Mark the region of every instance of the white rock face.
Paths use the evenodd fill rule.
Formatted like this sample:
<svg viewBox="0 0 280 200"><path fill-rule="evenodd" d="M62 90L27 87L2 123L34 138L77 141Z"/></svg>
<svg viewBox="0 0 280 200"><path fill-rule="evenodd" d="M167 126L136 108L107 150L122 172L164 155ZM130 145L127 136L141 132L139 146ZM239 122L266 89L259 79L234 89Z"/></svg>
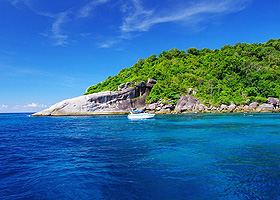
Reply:
<svg viewBox="0 0 280 200"><path fill-rule="evenodd" d="M55 104L49 108L37 113L33 114L33 116L68 115L83 115L106 114L121 114L128 113L132 108L134 109L141 108L145 106L146 97L152 89L153 84L146 85L145 81L142 81L129 88L125 87L117 91L108 91L91 94L81 96L69 99L67 99ZM130 86L135 83L130 82L125 85Z"/></svg>
<svg viewBox="0 0 280 200"><path fill-rule="evenodd" d="M93 94L85 95L69 99L67 99L55 104L49 108L42 111L34 114L34 115L38 116L43 115L41 116L50 115L70 115L87 114L95 112L121 112L121 111L125 112L128 110L122 109L118 109L117 110L118 106L117 104L113 104L114 99L116 103L116 96L117 98L119 93L115 92L105 91L107 92L102 92Z"/></svg>
<svg viewBox="0 0 280 200"><path fill-rule="evenodd" d="M256 108L257 113L258 112L262 111L265 112L269 112L273 111L274 107L272 104L269 104L265 103L261 105Z"/></svg>
<svg viewBox="0 0 280 200"><path fill-rule="evenodd" d="M67 99L55 104L49 108L37 113L33 114L33 116L39 116L60 115L80 115L103 114L117 114L126 113L130 111L130 109L138 106L142 106L143 102L145 103L146 94L139 97L138 92L139 93L138 88L134 87L135 88L128 88L121 91L111 92L113 91L108 91L85 95L69 99ZM138 97L137 99L134 98Z"/></svg>

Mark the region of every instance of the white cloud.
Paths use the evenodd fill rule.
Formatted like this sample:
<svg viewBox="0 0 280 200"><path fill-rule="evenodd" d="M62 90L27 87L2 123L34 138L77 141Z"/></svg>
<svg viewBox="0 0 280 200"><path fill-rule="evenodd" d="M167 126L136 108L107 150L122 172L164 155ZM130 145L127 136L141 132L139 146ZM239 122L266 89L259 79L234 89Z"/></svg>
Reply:
<svg viewBox="0 0 280 200"><path fill-rule="evenodd" d="M14 105L0 105L0 111L6 113L11 113L28 112L37 112L45 109L50 106L48 106L43 104L33 103L29 103L31 104L22 105L18 104Z"/></svg>
<svg viewBox="0 0 280 200"><path fill-rule="evenodd" d="M30 104L25 105L22 107L29 108L45 108L48 106L46 105L34 103L32 103Z"/></svg>
<svg viewBox="0 0 280 200"><path fill-rule="evenodd" d="M8 105L0 105L0 110L3 110L8 108Z"/></svg>

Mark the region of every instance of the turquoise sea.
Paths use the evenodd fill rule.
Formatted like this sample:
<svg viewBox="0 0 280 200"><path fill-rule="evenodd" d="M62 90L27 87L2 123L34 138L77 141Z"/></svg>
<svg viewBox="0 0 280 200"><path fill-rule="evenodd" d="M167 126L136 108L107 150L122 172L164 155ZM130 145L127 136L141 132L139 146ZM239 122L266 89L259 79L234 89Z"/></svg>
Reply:
<svg viewBox="0 0 280 200"><path fill-rule="evenodd" d="M280 198L280 114L204 114L158 115L154 119L146 120L128 120L126 116L96 116L56 117L28 117L28 114L0 114L0 199L4 200L19 199L102 199L106 200L129 199L156 199L163 200L167 199L206 200L216 199L221 200L266 199L271 200Z"/></svg>

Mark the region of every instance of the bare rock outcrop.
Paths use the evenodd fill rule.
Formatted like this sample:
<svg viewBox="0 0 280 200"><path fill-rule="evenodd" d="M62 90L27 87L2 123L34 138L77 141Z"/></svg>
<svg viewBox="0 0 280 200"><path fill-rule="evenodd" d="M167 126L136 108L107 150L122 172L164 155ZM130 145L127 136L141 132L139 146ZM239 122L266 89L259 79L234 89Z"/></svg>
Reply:
<svg viewBox="0 0 280 200"><path fill-rule="evenodd" d="M128 82L126 83L120 84L118 87L118 91L123 90L121 89L126 89L131 86L134 86L135 84L135 82Z"/></svg>
<svg viewBox="0 0 280 200"><path fill-rule="evenodd" d="M248 108L248 111L253 111L258 107L259 103L258 102L254 102L250 104Z"/></svg>
<svg viewBox="0 0 280 200"><path fill-rule="evenodd" d="M189 88L188 89L188 94L190 95L195 94L193 95L197 94L198 90L197 89Z"/></svg>
<svg viewBox="0 0 280 200"><path fill-rule="evenodd" d="M231 112L232 112L236 109L236 105L232 102L230 106L228 107L228 111Z"/></svg>
<svg viewBox="0 0 280 200"><path fill-rule="evenodd" d="M178 113L185 112L200 112L205 110L206 108L206 106L201 103L198 99L190 95L184 95L186 96L181 96L181 97L178 101L175 107L175 112L180 112Z"/></svg>
<svg viewBox="0 0 280 200"><path fill-rule="evenodd" d="M261 105L256 108L256 111L259 112L272 112L274 108L273 104L269 104L265 103Z"/></svg>
<svg viewBox="0 0 280 200"><path fill-rule="evenodd" d="M166 102L166 101L161 102L161 101L155 103L149 104L145 107L145 110L148 112L165 113L170 113L174 110L175 106L172 104L170 104L174 101L170 100Z"/></svg>
<svg viewBox="0 0 280 200"><path fill-rule="evenodd" d="M132 107L133 108L136 109L145 107L146 96L148 95L152 87L153 86L147 87L145 81L138 83L133 87L128 87L135 83L131 82L127 83L119 88L121 90L115 91L108 91L91 94L81 96L65 100L55 104L49 108L37 113L33 114L33 116L45 116L68 115L81 115L104 114L119 114L128 113Z"/></svg>
<svg viewBox="0 0 280 200"><path fill-rule="evenodd" d="M147 84L155 85L157 82L155 79L148 79Z"/></svg>
<svg viewBox="0 0 280 200"><path fill-rule="evenodd" d="M267 101L267 103L273 105L274 108L279 108L279 99L271 97L269 97Z"/></svg>

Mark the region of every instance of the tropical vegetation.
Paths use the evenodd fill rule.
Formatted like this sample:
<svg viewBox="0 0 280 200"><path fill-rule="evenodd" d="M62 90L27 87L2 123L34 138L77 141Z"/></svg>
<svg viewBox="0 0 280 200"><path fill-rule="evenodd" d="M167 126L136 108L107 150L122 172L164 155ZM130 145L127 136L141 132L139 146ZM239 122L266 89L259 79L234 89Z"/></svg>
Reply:
<svg viewBox="0 0 280 200"><path fill-rule="evenodd" d="M225 45L219 50L217 49L213 50L205 48L200 50L196 48L190 48L185 51L174 48L168 51L163 51L158 55L152 55L145 59L140 59L132 67L123 69L115 76L110 76L103 82L89 87L85 94L89 94L107 90L116 91L120 84L133 81L134 82L146 81L149 77L158 81L152 89L146 100L150 103L169 99L176 101L183 95L188 94L188 89L192 88L199 91L194 95L207 105L229 104L232 102L239 104L255 101L262 103L269 97L274 97L279 98L280 92L280 39L272 39L265 43L256 43L252 44L242 43L238 43L235 45Z"/></svg>

